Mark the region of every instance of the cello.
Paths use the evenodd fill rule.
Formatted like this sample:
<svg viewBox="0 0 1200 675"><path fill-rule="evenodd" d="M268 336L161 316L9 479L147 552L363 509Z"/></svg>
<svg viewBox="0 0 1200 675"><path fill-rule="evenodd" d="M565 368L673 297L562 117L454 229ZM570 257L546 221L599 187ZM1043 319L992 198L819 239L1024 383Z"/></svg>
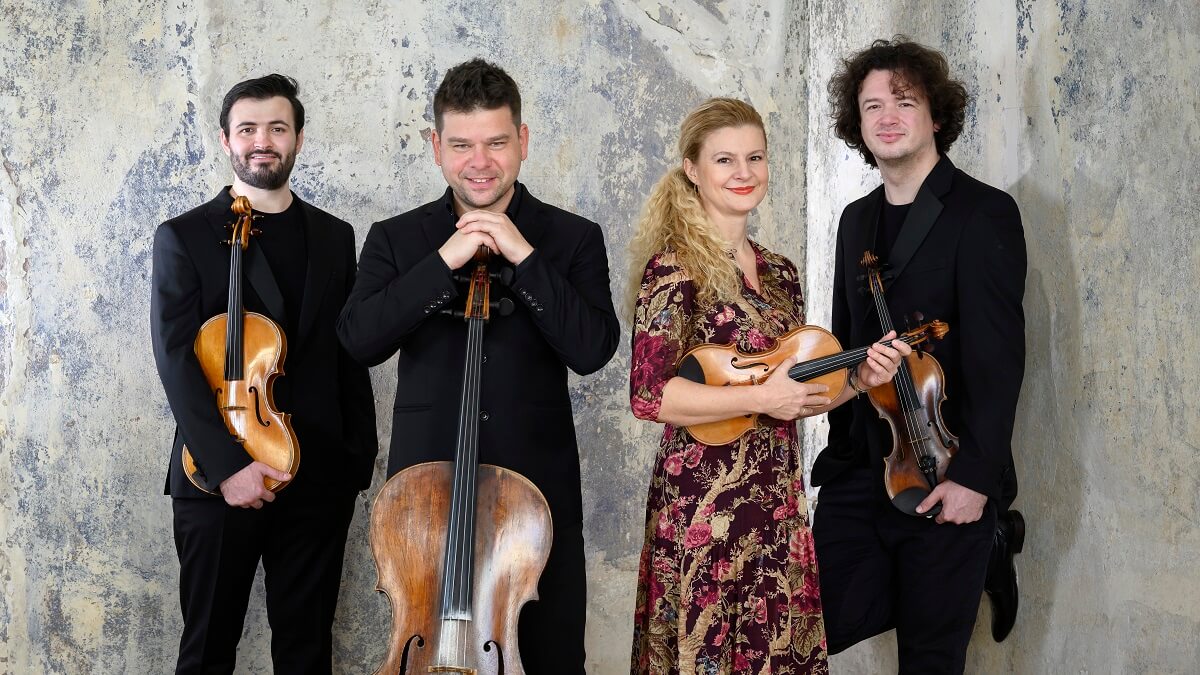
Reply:
<svg viewBox="0 0 1200 675"><path fill-rule="evenodd" d="M286 336L276 323L264 315L245 311L243 305L242 257L254 233L252 207L248 197L237 196L230 208L238 216L227 244L231 246L230 270L227 311L209 318L201 327L194 344L195 353L229 431L253 459L295 476L300 460L299 445L291 424L291 415L275 409L272 389L275 379L282 374L287 348ZM184 473L195 487L210 494L220 494L206 485L201 466L197 465L186 444L181 451ZM274 493L290 483L263 476L264 487Z"/></svg>
<svg viewBox="0 0 1200 675"><path fill-rule="evenodd" d="M882 385L869 390L868 397L878 414L892 429L893 449L885 459L884 485L892 504L908 515L932 517L941 512L941 503L936 504L922 515L914 510L944 478L947 467L958 448L958 440L946 427L941 414L941 403L945 400L943 371L939 363L930 355L916 350L901 361L892 386ZM866 251L861 259L882 329L886 332L893 329L886 302L878 258L870 251Z"/></svg>
<svg viewBox="0 0 1200 675"><path fill-rule="evenodd" d="M477 463L484 326L493 307L503 314L511 310L511 301L491 302L487 249L482 246L476 255L463 314L468 331L460 413L454 461L422 463L400 471L387 481L372 504L370 539L378 576L377 589L389 598L393 618L386 658L376 673L411 675L434 673L477 675L523 674L516 635L521 606L537 597L537 583L549 556L553 532L550 511L544 496L528 479L509 469Z"/></svg>

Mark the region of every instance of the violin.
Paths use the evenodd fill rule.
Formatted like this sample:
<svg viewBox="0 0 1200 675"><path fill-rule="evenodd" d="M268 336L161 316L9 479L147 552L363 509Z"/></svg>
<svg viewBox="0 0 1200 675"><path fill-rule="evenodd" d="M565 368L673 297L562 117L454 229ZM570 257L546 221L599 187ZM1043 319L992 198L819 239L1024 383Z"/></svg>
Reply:
<svg viewBox="0 0 1200 675"><path fill-rule="evenodd" d="M291 424L291 415L277 410L274 405L273 386L275 379L282 374L287 347L285 334L276 323L264 315L243 310L242 256L254 231L251 203L245 196L237 196L230 209L238 216L227 244L231 246L230 271L227 312L212 317L202 325L193 345L195 353L229 431L254 460L295 476L300 460L299 445ZM199 489L210 494L220 494L207 485L202 471L185 444L182 451L183 468L190 482ZM264 487L274 493L291 482L264 477Z"/></svg>
<svg viewBox="0 0 1200 675"><path fill-rule="evenodd" d="M370 521L370 539L378 576L377 589L389 598L393 617L386 658L376 673L400 674L455 673L466 675L522 674L517 634L519 613L524 603L537 598L537 583L550 554L553 530L550 511L544 496L528 479L509 469L477 463L484 325L494 308L504 315L512 309L511 299L491 303L486 247L480 247L470 279L465 311L452 313L466 319L468 335L455 458L450 462L429 462L403 469L386 482L374 501Z"/></svg>
<svg viewBox="0 0 1200 675"><path fill-rule="evenodd" d="M735 345L701 344L687 351L678 363L677 374L690 381L713 386L740 386L761 384L771 376L782 362L792 355L804 360L787 369L788 376L795 381L827 385L830 400L836 399L847 385L848 369L867 359L868 346L842 352L838 340L828 331L817 326L804 325L778 338L774 347L758 353L743 352ZM714 422L689 425L687 429L693 438L707 445L720 445L732 442L754 427L758 417L756 413ZM949 329L944 322L934 320L895 338L915 347L930 340L941 339ZM891 345L891 339L881 344Z"/></svg>
<svg viewBox="0 0 1200 675"><path fill-rule="evenodd" d="M892 431L893 445L891 452L885 459L884 484L892 505L910 515L932 517L941 511L940 503L921 515L914 510L945 477L945 472L958 447L958 438L948 431L941 414L941 405L944 400L944 372L934 356L915 350L900 363L891 386L883 384L868 391L869 399L879 416L887 422ZM868 250L861 259L883 331L893 330L886 302L878 258Z"/></svg>

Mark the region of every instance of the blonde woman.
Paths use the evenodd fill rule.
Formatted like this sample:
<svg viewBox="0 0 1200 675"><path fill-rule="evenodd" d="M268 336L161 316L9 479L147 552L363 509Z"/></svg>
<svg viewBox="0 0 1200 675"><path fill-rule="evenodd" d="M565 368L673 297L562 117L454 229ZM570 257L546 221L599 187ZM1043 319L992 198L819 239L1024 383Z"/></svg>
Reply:
<svg viewBox="0 0 1200 675"><path fill-rule="evenodd" d="M827 658L816 564L804 491L795 419L824 412L852 398L852 387L831 402L823 386L797 383L781 374L756 387L709 387L675 376L675 365L686 350L700 343L734 344L748 352L772 347L776 338L804 324L804 302L795 265L747 238L747 218L765 196L768 180L766 137L761 117L748 103L715 97L691 112L682 124L679 145L682 162L655 185L631 246L634 269L631 405L637 418L665 424L648 495L646 534L640 566L632 664L632 673L769 673L779 675L827 672ZM759 424L739 440L724 446L706 446L693 440L684 426L759 412ZM889 382L907 346L875 347L853 374L858 389Z"/></svg>

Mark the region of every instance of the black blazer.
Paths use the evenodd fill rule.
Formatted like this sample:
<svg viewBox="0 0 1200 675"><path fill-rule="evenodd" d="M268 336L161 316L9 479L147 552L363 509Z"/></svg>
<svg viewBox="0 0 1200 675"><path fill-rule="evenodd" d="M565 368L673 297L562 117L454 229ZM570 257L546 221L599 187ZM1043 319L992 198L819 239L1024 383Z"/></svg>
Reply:
<svg viewBox="0 0 1200 675"><path fill-rule="evenodd" d="M617 348L619 328L610 293L608 265L602 232L597 224L537 200L518 182L509 216L535 250L515 270L510 289L494 282L491 296L511 298L517 307L509 317L493 315L483 334L484 367L481 386L480 462L512 469L530 479L548 500L556 528L582 522L579 463L566 368L583 376L604 366ZM466 327L463 320L439 313L442 308L462 309L459 285L436 250L455 232L450 190L440 199L372 226L361 253L357 282L338 321L338 333L349 353L365 365L378 365L397 353L397 382L388 475L421 462L453 460L465 362ZM495 268L510 265L497 255L489 263Z"/></svg>
<svg viewBox="0 0 1200 675"><path fill-rule="evenodd" d="M378 447L372 391L368 371L348 357L337 341L334 322L355 280L354 235L350 225L302 201L309 257L298 335L288 335L284 374L276 380L273 392L279 410L291 414L302 456L295 480L285 490L289 495L331 487L368 488ZM235 220L228 186L209 202L159 225L154 238L150 326L155 360L177 427L171 451L165 492L175 497L209 497L193 486L182 471L181 450L185 442L211 490L253 461L227 430L192 348L203 321L226 311L231 249L218 243L230 237L226 226ZM264 255L253 239L243 258L245 309L266 315L282 326L288 325L282 296Z"/></svg>
<svg viewBox="0 0 1200 675"><path fill-rule="evenodd" d="M915 313L949 322L950 331L933 352L944 371L946 400L941 409L949 430L959 436L960 448L947 470L947 478L1007 504L1017 493L1011 448L1015 411L1024 371L1024 321L1022 303L1026 270L1026 251L1019 211L1010 195L973 179L943 156L921 186L892 250L885 278L886 299L894 327L904 331L904 318ZM863 270L859 263L864 251L873 250L884 191L882 186L848 206L842 214L837 237L831 330L846 348L867 345L881 336L881 327L870 293L861 293ZM882 458L892 450L891 432L864 396L830 413L829 443L816 460L811 478L816 485L828 483L851 464L881 467Z"/></svg>

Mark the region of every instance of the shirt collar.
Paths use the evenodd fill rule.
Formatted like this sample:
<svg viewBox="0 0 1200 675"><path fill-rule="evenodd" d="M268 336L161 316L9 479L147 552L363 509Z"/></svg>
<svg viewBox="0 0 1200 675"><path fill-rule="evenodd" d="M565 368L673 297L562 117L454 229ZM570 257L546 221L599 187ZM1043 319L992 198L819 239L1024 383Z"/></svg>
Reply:
<svg viewBox="0 0 1200 675"><path fill-rule="evenodd" d="M514 183L514 191L511 199L505 210L505 215L515 224L517 221L523 196L525 192L524 186L519 181ZM457 222L458 217L455 211L454 198L451 188L447 188L441 200L443 207L450 216Z"/></svg>

